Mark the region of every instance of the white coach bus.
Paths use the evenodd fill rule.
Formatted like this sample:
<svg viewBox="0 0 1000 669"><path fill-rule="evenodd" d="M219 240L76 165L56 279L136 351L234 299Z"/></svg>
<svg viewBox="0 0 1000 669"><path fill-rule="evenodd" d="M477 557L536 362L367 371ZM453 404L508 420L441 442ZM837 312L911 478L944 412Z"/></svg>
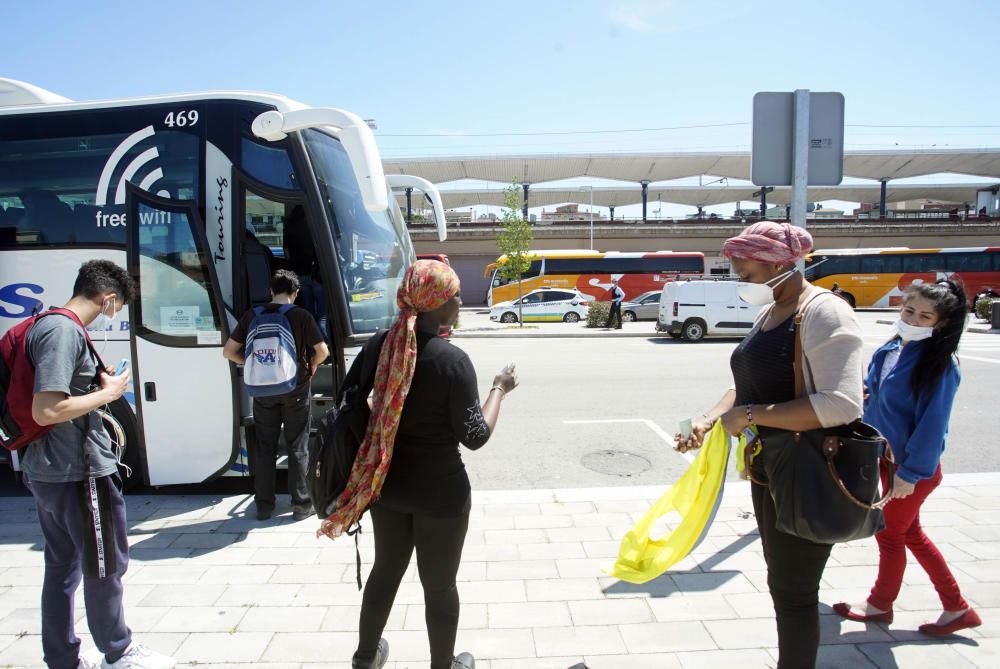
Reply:
<svg viewBox="0 0 1000 669"><path fill-rule="evenodd" d="M34 312L68 301L78 268L86 259L105 258L127 267L137 283L138 297L105 332L91 333L107 365L127 357L132 365L134 390L104 413L106 425L121 449L122 461L135 472L126 484L162 485L204 482L223 475L248 476L254 433L251 407L240 380L241 371L224 359L220 351L242 312L268 300L269 278L275 269L288 268L308 278L311 308L322 321L330 343L332 364L322 366L312 386L317 409L329 403L357 346L396 317L395 289L415 253L391 188L416 186L430 198L442 240L445 217L439 194L432 184L416 177L385 175L372 132L362 119L344 110L308 107L278 95L225 91L77 103L23 82L0 79L0 334Z"/></svg>

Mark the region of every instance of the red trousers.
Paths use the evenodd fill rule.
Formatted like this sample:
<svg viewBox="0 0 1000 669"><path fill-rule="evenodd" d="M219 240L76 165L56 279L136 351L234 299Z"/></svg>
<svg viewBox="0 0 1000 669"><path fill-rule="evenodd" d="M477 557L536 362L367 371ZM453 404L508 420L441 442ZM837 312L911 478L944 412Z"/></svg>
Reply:
<svg viewBox="0 0 1000 669"><path fill-rule="evenodd" d="M945 611L957 611L969 608L968 604L962 596L958 585L940 552L924 532L919 519L920 508L925 500L942 481L942 473L940 465L932 478L918 481L911 496L891 500L884 508L885 528L876 535L880 556L877 580L868 599L869 604L883 610L891 610L900 590L907 561L906 548L910 551L929 577L938 593ZM888 484L883 475L883 485Z"/></svg>

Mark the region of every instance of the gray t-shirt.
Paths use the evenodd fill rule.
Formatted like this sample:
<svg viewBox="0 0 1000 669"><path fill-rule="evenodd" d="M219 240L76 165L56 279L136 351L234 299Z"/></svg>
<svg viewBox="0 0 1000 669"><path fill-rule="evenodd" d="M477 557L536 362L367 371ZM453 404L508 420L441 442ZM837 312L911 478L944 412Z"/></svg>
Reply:
<svg viewBox="0 0 1000 669"><path fill-rule="evenodd" d="M76 419L55 425L48 433L22 450L20 454L22 470L33 480L51 483L81 481L89 477L101 477L116 473L117 465L110 438L97 412L93 411ZM61 315L53 315L40 319L30 330L26 341L28 354L35 367L35 379L34 392L58 392L70 396L86 395L96 373L96 362L89 351L83 331L75 322Z"/></svg>

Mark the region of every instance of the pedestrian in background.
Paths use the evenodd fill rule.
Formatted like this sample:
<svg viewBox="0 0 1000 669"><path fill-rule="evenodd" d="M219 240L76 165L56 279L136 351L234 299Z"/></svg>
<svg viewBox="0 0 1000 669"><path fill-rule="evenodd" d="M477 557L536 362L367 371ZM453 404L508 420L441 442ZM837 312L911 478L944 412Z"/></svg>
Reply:
<svg viewBox="0 0 1000 669"><path fill-rule="evenodd" d="M888 476L894 476L892 500L884 507L885 528L876 535L879 551L879 569L875 585L866 601L854 604L836 603L833 608L840 615L851 620L892 623L893 605L901 588L909 550L932 581L944 608L937 621L919 626L919 632L937 637L980 625L982 621L961 594L960 589L943 556L923 530L919 517L921 505L943 480L940 459L945 448L952 405L961 379L956 353L966 322L967 300L963 286L955 280L943 280L933 284L919 284L908 287L896 326L897 335L875 352L868 370L864 419L887 437L896 461L896 473L883 473L883 486L888 486Z"/></svg>
<svg viewBox="0 0 1000 669"><path fill-rule="evenodd" d="M721 420L728 434L737 435L751 425L799 431L849 424L862 414L862 341L860 328L848 304L806 281L795 265L812 249L812 237L803 229L784 223L762 221L746 227L740 235L725 241L722 251L743 283L739 289L740 297L750 304L765 305L751 331L733 352L730 362L735 384L716 405L694 421L689 439L676 434L678 451L700 446L716 420ZM820 636L818 604L819 585L832 545L812 542L777 530L775 505L766 486L751 483L752 501L766 562L768 586L776 617L779 652L778 669L812 669L815 665ZM806 396L797 399L795 392L795 316L801 309L802 347ZM755 479L766 479L763 464L769 453L766 444L750 465Z"/></svg>
<svg viewBox="0 0 1000 669"><path fill-rule="evenodd" d="M471 653L454 654L459 616L459 599L456 580L471 510L471 485L458 449L459 443L476 450L486 443L495 428L502 400L518 385L512 364L495 377L485 403L480 404L475 371L467 353L439 336L442 325L454 325L461 305L458 276L447 264L432 260L419 260L407 270L397 292L399 315L383 342L376 369L370 421L338 510L321 527L320 532L334 538L353 525L370 506L375 538L375 560L364 591L359 628L359 642L351 664L356 669L380 669L388 658L388 642L381 638L401 579L416 549L417 569L423 589L432 669L473 669L476 664ZM353 366L344 383L347 388L359 382L359 365Z"/></svg>
<svg viewBox="0 0 1000 669"><path fill-rule="evenodd" d="M618 285L618 280L612 277L612 286L610 290L610 294L611 300L608 317L604 328L610 329L617 314L617 325L614 329L621 329L622 325L622 321L621 306L625 296L624 292Z"/></svg>

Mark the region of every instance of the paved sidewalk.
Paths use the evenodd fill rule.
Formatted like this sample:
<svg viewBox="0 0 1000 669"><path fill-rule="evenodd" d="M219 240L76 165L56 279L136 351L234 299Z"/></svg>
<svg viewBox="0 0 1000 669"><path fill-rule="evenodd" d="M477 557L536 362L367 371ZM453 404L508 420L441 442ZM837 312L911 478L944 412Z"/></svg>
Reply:
<svg viewBox="0 0 1000 669"><path fill-rule="evenodd" d="M617 554L618 539L663 488L611 488L477 493L459 583L463 606L457 649L474 652L479 669L563 669L583 660L593 669L750 668L775 666L775 629L747 483L728 483L724 503L708 538L687 560L651 583L637 587L604 576L599 569ZM185 667L346 668L355 644L360 595L354 584L354 547L347 538L332 542L314 538L315 520L292 523L289 508L278 508L280 516L262 523L248 517L249 498L210 496L138 496L128 498L133 550L126 591L127 619L137 638L158 651L174 654ZM874 579L877 554L874 539L836 547L823 578L821 668L1000 667L1000 474L951 475L926 504L922 521L951 564L965 592L985 621L983 626L944 640L928 641L914 631L919 623L936 618L939 602L923 571L911 565L891 626L846 622L830 612L832 602L863 598ZM41 666L39 597L42 574L42 547L32 498L0 499L0 667ZM401 586L386 634L391 646L389 669L429 666L421 590L412 566ZM373 552L370 532L361 541L367 573ZM81 596L78 629L89 648Z"/></svg>

